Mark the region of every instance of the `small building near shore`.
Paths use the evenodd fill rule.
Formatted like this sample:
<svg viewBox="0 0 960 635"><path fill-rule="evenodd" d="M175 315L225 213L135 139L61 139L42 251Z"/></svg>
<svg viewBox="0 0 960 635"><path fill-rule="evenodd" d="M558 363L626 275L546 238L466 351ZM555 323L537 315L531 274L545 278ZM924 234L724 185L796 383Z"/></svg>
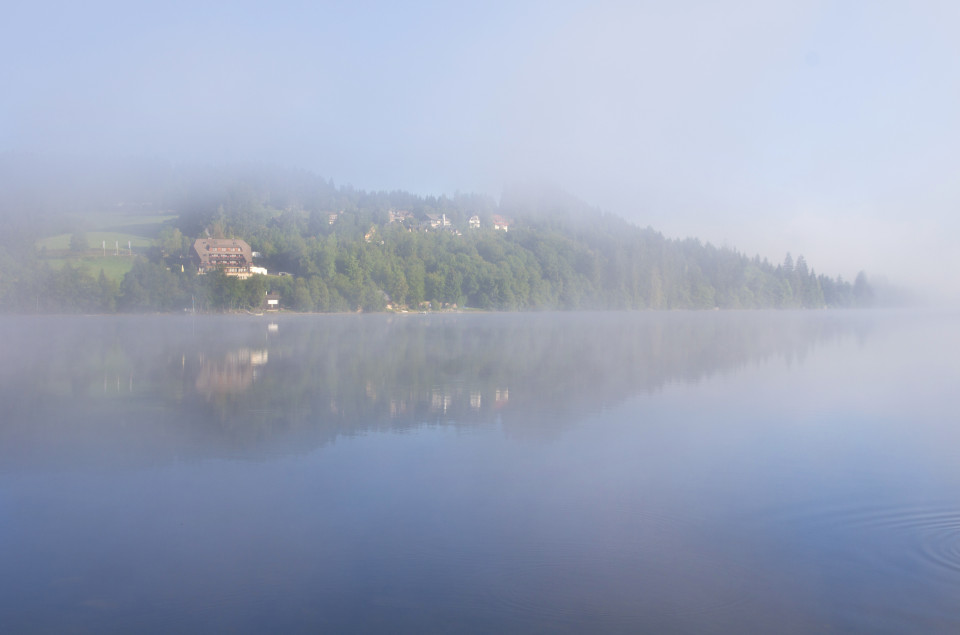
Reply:
<svg viewBox="0 0 960 635"><path fill-rule="evenodd" d="M267 311L278 311L280 308L280 295L277 293L267 293L264 298L263 309Z"/></svg>

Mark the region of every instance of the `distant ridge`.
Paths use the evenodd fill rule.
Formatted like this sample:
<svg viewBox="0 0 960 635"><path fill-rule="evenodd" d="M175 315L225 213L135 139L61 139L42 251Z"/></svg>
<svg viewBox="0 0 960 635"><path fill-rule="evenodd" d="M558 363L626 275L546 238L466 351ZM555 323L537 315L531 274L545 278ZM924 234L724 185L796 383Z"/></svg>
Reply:
<svg viewBox="0 0 960 635"><path fill-rule="evenodd" d="M817 273L801 254L776 264L691 238L672 239L599 210L553 186L523 184L507 186L499 201L485 195L421 196L402 191L370 192L336 184L309 172L264 166L186 167L152 161L77 166L67 162L54 163L45 176L42 158L1 156L0 163L0 211L7 229L0 244L4 272L0 280L0 309L5 311L84 312L201 310L218 311L259 309L266 292L277 293L285 310L310 311L457 310L692 309L813 308L871 306L875 294L863 272L852 281ZM257 275L243 281L224 275L198 275L189 248L195 238L212 235L244 239L259 256L257 266L289 276ZM83 235L108 216L157 221L152 247L127 250L128 260L107 267ZM71 234L71 250L54 253L38 248L40 238L56 234Z"/></svg>

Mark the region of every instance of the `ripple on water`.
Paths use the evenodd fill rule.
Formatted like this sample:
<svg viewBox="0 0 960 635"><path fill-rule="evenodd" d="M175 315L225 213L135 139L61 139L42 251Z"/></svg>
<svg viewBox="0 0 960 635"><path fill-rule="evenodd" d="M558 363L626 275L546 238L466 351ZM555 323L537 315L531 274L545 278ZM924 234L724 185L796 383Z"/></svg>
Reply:
<svg viewBox="0 0 960 635"><path fill-rule="evenodd" d="M874 557L899 566L916 569L918 563L927 563L946 573L960 575L960 508L944 502L910 506L878 506L854 508L835 508L823 510L809 521L821 530L844 531L854 531L865 538L875 539L863 541L860 548L871 552ZM960 584L960 576L955 580Z"/></svg>

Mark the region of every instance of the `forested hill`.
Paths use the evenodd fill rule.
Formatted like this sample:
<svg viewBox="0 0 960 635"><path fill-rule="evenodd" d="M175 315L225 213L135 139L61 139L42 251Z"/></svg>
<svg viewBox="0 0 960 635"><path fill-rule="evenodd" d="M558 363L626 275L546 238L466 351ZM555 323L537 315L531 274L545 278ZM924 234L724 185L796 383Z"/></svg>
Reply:
<svg viewBox="0 0 960 635"><path fill-rule="evenodd" d="M556 191L515 188L506 191L499 202L484 196L423 197L404 192L367 192L340 186L306 172L262 169L179 172L166 167L158 174L78 185L55 188L56 199L29 193L29 184L7 190L16 193L0 200L8 229L0 258L0 307L6 311L82 312L258 309L266 292L279 292L284 308L303 311L471 308L496 310L607 309L817 308L862 306L871 303L872 292L863 273L852 283L815 272L801 255L776 264L691 239L670 239L650 228L641 228ZM189 259L192 240L203 235L243 238L260 255L256 263L272 273L242 281L221 275L197 275ZM123 212L130 227L140 219L157 219L148 243L121 251L117 239L114 258L127 257L120 269L106 267L110 254L89 220L105 209ZM70 243L50 250L39 241L48 234L70 234Z"/></svg>

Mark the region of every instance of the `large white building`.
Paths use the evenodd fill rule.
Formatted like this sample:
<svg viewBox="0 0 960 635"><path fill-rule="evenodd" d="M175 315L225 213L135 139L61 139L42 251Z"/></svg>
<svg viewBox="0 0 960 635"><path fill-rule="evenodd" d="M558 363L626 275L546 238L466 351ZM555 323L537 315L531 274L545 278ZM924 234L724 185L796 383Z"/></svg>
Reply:
<svg viewBox="0 0 960 635"><path fill-rule="evenodd" d="M222 271L227 275L245 279L258 272L251 271L252 266L252 251L248 243L240 239L222 239L202 238L196 240L193 247L193 255L198 267L198 273L202 274L216 270Z"/></svg>

